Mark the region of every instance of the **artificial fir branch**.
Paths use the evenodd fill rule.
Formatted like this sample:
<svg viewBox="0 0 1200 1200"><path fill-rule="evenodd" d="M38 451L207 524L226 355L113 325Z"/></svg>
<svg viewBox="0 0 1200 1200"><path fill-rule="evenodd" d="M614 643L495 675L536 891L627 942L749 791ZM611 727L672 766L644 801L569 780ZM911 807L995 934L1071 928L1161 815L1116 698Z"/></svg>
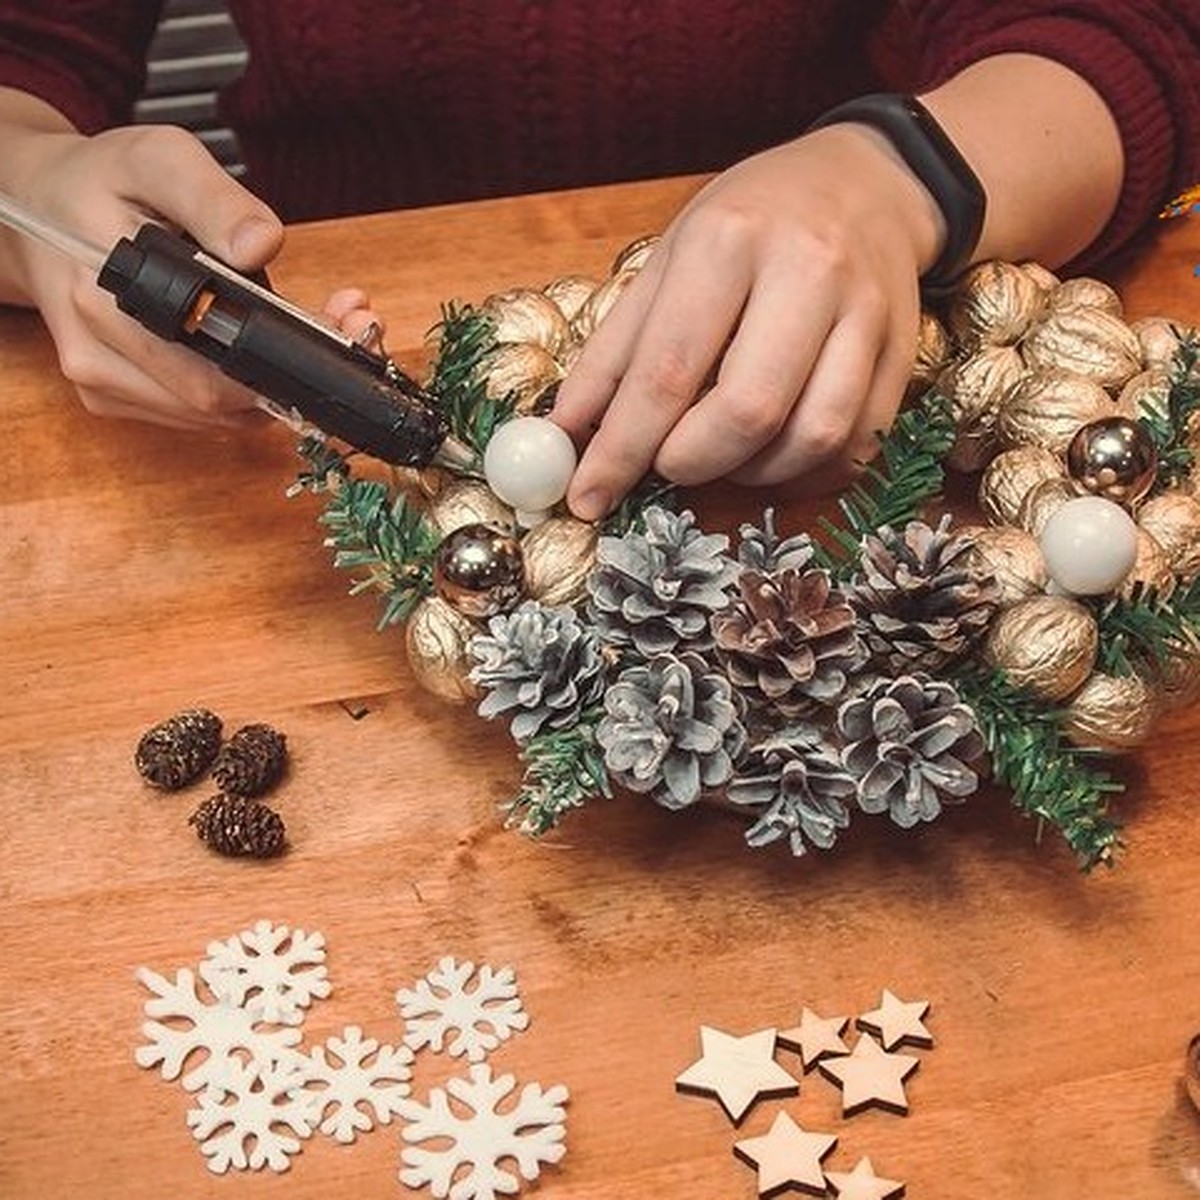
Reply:
<svg viewBox="0 0 1200 1200"><path fill-rule="evenodd" d="M385 483L345 477L333 493L320 519L331 531L324 543L335 551L334 567L354 570L366 567L368 573L353 583L351 595L374 587L385 596L385 608L379 622L380 627L407 619L418 602L432 590L432 562L439 540L436 529L400 495L391 500Z"/></svg>
<svg viewBox="0 0 1200 1200"><path fill-rule="evenodd" d="M954 682L960 693L973 710L985 738L994 778L1011 791L1013 804L1028 815L1059 830L1086 871L1101 863L1110 865L1121 846L1118 825L1107 816L1108 796L1123 790L1123 783L1095 765L1098 753L1071 745L1061 733L1059 713L1038 699L1012 685L1001 673L968 668Z"/></svg>
<svg viewBox="0 0 1200 1200"><path fill-rule="evenodd" d="M513 414L514 402L512 396L490 397L487 393L485 373L479 369L483 361L497 346L494 324L490 317L469 305L444 305L442 319L430 334L436 333L438 341L436 355L428 390L436 399L449 424L451 433L481 455L496 428Z"/></svg>
<svg viewBox="0 0 1200 1200"><path fill-rule="evenodd" d="M302 438L297 447L297 453L307 462L307 467L299 472L295 481L286 491L289 498L304 490L316 494L334 490L350 475L350 468L346 455L328 443L324 436L317 434L309 434Z"/></svg>
<svg viewBox="0 0 1200 1200"><path fill-rule="evenodd" d="M601 532L607 536L621 537L630 531L644 532L644 512L651 505L675 510L676 486L658 476L647 475L601 523Z"/></svg>
<svg viewBox="0 0 1200 1200"><path fill-rule="evenodd" d="M1119 596L1100 600L1093 605L1099 631L1098 664L1103 672L1121 676L1140 674L1152 677L1180 647L1191 647L1200 643L1200 577L1181 583L1167 595L1138 584L1128 598Z"/></svg>
<svg viewBox="0 0 1200 1200"><path fill-rule="evenodd" d="M595 739L595 729L604 710L596 708L584 712L576 725L566 729L546 731L528 739L519 755L526 766L521 791L506 806L508 824L531 836L539 836L556 827L568 812L597 797L611 798L612 790L602 751Z"/></svg>
<svg viewBox="0 0 1200 1200"><path fill-rule="evenodd" d="M837 501L845 522L842 526L823 518L820 523L833 545L818 547L818 562L842 579L855 570L863 536L887 525L898 528L917 517L924 505L940 494L944 480L943 459L953 444L956 429L949 399L931 388L912 406L899 414L889 432L881 436L879 464L867 466L862 477Z"/></svg>
<svg viewBox="0 0 1200 1200"><path fill-rule="evenodd" d="M1192 417L1200 408L1200 340L1195 332L1176 329L1180 344L1173 358L1169 372L1169 383L1164 405L1143 402L1139 423L1150 435L1157 449L1158 465L1154 488L1155 494L1186 481L1195 463L1195 450L1188 444Z"/></svg>

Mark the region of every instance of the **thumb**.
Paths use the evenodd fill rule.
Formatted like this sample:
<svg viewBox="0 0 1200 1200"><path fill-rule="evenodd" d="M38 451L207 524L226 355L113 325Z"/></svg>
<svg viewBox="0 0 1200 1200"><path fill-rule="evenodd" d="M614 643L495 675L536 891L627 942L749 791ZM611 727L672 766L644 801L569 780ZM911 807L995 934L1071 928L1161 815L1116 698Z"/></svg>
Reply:
<svg viewBox="0 0 1200 1200"><path fill-rule="evenodd" d="M231 177L198 139L180 129L162 128L155 131L158 136L144 139L129 164L131 194L197 239L204 249L240 271L253 271L265 265L278 253L283 241L283 224L269 207Z"/></svg>

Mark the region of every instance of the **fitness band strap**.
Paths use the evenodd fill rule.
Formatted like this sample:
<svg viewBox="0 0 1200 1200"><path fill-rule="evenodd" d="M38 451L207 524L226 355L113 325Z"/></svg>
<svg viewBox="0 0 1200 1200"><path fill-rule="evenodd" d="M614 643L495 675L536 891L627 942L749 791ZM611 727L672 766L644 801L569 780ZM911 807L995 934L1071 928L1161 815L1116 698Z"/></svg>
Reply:
<svg viewBox="0 0 1200 1200"><path fill-rule="evenodd" d="M877 93L852 99L820 115L810 127L810 131L838 123L862 123L882 132L932 196L944 216L947 237L939 257L921 279L922 291L929 296L945 295L970 262L983 228L987 198L981 181L930 112L912 95Z"/></svg>

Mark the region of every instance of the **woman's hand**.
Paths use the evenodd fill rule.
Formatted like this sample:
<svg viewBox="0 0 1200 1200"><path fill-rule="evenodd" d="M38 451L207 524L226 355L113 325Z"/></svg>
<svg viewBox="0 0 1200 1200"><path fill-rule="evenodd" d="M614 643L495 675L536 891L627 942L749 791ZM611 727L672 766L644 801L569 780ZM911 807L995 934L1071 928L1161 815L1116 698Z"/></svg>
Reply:
<svg viewBox="0 0 1200 1200"><path fill-rule="evenodd" d="M876 434L889 426L907 382L918 330L918 277L936 260L945 231L933 200L882 136L860 125L830 126L739 164L711 182L668 228L654 254L590 340L559 393L553 416L586 448L567 497L572 510L586 520L605 514L649 469L688 486L723 476L759 484L800 478L805 490L827 491L876 450ZM1123 180L1123 149L1116 121L1090 83L1059 62L1027 54L1002 54L979 60L921 97L982 180L989 204L975 258L1036 259L1053 268L1077 255L1098 236L1114 210Z"/></svg>
<svg viewBox="0 0 1200 1200"><path fill-rule="evenodd" d="M878 433L891 424L912 367L919 319L918 275L937 257L942 221L931 199L884 139L864 126L830 127L747 160L710 182L671 224L639 275L593 335L559 393L553 416L580 442L587 442L567 500L584 520L604 515L651 468L668 480L690 486L725 476L760 485L804 477L808 486L823 489L875 453Z"/></svg>
<svg viewBox="0 0 1200 1200"><path fill-rule="evenodd" d="M146 220L157 220L192 235L209 252L243 272L259 269L277 252L283 228L272 212L233 180L194 137L178 128L131 127L84 138L68 127L30 129L3 122L13 112L4 103L20 93L0 95L0 185L33 212L106 250ZM38 307L58 348L61 366L87 408L98 415L136 418L181 427L234 423L255 404L255 396L188 349L166 343L117 310L114 298L98 287L93 272L49 248L9 232L0 248L0 299Z"/></svg>

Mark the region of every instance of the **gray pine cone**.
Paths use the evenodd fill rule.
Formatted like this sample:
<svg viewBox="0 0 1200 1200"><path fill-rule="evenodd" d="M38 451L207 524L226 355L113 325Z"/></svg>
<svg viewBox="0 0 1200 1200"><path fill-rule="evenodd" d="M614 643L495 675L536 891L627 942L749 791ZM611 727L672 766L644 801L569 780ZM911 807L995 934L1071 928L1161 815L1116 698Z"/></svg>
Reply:
<svg viewBox="0 0 1200 1200"><path fill-rule="evenodd" d="M842 763L856 780L858 805L866 813L888 812L895 824L905 828L938 817L943 803L959 801L976 790L980 779L971 764L982 758L986 745L973 713L950 684L921 675L909 675L893 680L882 678L862 696L844 703L838 711L837 725L844 740Z"/></svg>
<svg viewBox="0 0 1200 1200"><path fill-rule="evenodd" d="M726 799L737 805L762 809L761 815L745 834L747 843L758 848L787 836L793 856L806 854L808 843L822 850L832 847L840 830L847 827L851 818L847 802L856 796L856 782L841 764L838 750L814 726L802 725L780 730L753 747L726 788Z"/></svg>
<svg viewBox="0 0 1200 1200"><path fill-rule="evenodd" d="M920 521L909 522L902 535L887 525L863 539L861 561L862 575L851 590L851 600L859 614L861 634L879 671L893 675L916 671L934 671L963 656L985 631L997 607L998 591L994 577L974 574L968 566L972 541L968 536L950 532L950 515L945 515L935 529Z"/></svg>
<svg viewBox="0 0 1200 1200"><path fill-rule="evenodd" d="M699 653L685 652L679 655L664 654L624 670L605 695L606 714L597 725L596 738L604 750L606 766L620 784L635 792L648 793L663 806L675 810L696 802L704 790L723 787L733 774L733 764L743 748L746 737L728 679L711 669Z"/></svg>
<svg viewBox="0 0 1200 1200"><path fill-rule="evenodd" d="M734 685L752 706L775 711L790 719L807 714L821 704L832 705L843 699L849 679L865 661L856 628L855 615L842 592L832 586L828 572L815 568L804 571L788 569L772 575L748 569L737 579L741 599L712 618L711 625L718 652Z"/></svg>
<svg viewBox="0 0 1200 1200"><path fill-rule="evenodd" d="M801 570L811 562L816 548L807 532L780 539L775 528L773 508L767 508L763 515L763 524L761 528L748 523L741 525L737 559L742 566L767 574L771 574L790 569Z"/></svg>
<svg viewBox="0 0 1200 1200"><path fill-rule="evenodd" d="M528 599L512 612L491 617L487 633L472 637L468 649L475 662L469 677L487 691L477 711L488 719L511 711L511 732L518 742L526 741L545 727L560 728L574 724L582 710L598 701L604 687L601 647L595 631L584 624L570 606L548 607Z"/></svg>
<svg viewBox="0 0 1200 1200"><path fill-rule="evenodd" d="M738 570L727 553L729 542L727 536L700 532L690 511L676 514L659 506L650 506L644 511L645 533L633 530L620 537L600 537L596 565L589 582L589 615L604 643L634 647L643 657L685 649L707 650L712 644L708 617L728 603L728 589Z"/></svg>

